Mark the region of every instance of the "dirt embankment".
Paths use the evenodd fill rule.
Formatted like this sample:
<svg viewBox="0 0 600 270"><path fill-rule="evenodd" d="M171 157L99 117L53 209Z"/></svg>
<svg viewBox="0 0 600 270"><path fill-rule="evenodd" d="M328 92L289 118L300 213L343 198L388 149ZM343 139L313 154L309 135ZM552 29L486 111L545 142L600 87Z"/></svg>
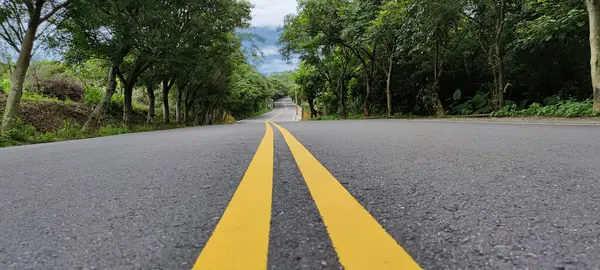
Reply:
<svg viewBox="0 0 600 270"><path fill-rule="evenodd" d="M81 103L73 102L62 102L38 100L22 100L21 105L20 119L26 123L35 127L38 131L43 132L54 131L59 129L64 126L65 121L69 121L73 124L83 125L94 108ZM119 123L121 118L121 112L109 112L108 118L103 120L106 123ZM145 116L143 112L134 112L133 121L136 125L145 123ZM4 111L6 104L7 97L4 93L0 92L0 116Z"/></svg>

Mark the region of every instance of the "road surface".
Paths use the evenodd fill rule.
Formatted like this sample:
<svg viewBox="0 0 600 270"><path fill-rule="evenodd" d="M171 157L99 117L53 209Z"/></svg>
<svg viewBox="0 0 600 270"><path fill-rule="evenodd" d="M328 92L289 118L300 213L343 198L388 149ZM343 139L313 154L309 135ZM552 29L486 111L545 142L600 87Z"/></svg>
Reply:
<svg viewBox="0 0 600 270"><path fill-rule="evenodd" d="M294 107L286 103L268 114L232 125L190 128L0 149L0 269L192 269L341 269L496 269L600 269L600 127L578 126L401 120L296 122ZM270 120L279 126L264 123Z"/></svg>

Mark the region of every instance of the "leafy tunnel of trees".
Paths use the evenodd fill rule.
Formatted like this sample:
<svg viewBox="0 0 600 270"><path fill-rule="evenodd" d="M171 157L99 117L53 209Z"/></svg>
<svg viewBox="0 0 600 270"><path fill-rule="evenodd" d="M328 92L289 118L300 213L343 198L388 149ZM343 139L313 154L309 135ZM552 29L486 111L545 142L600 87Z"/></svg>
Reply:
<svg viewBox="0 0 600 270"><path fill-rule="evenodd" d="M243 41L254 42L260 38L241 33L240 29L249 27L252 5L249 1L229 0L198 1L191 0L8 0L0 3L0 35L2 47L2 89L0 96L6 95L2 127L4 131L14 128L21 115L21 100L43 95L46 101L48 97L77 102L81 101L94 107L82 129L90 132L98 129L105 121L106 116L116 104L122 114L122 122L130 126L143 105L147 123L209 124L227 117L247 117L266 110L270 98L284 96L291 86L287 75L268 77L259 73L255 67L248 63L249 58L261 56L256 46L242 46ZM48 52L60 55L60 61L32 61L32 54Z"/></svg>
<svg viewBox="0 0 600 270"><path fill-rule="evenodd" d="M569 101L582 108L591 115L600 110L600 95L598 83L597 54L599 24L600 1L592 0L299 0L299 14L287 16L280 41L282 53L289 58L299 55L302 61L301 66L294 76L300 87L300 97L308 103L313 115L395 115L487 114L495 111L524 109L533 104L549 105ZM590 67L590 53L594 64Z"/></svg>

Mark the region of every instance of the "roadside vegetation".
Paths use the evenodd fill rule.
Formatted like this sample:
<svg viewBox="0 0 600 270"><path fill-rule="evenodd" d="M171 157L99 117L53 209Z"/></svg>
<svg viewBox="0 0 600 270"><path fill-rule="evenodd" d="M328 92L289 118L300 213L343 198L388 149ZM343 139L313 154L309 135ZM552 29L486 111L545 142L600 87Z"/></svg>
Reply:
<svg viewBox="0 0 600 270"><path fill-rule="evenodd" d="M299 56L301 64L293 77L299 88L299 99L306 103L305 110L315 120L355 118L389 117L491 115L498 117L521 116L551 116L562 117L597 116L600 108L600 70L597 66L599 25L590 25L589 21L600 25L600 1L564 0L387 0L382 1L360 0L299 0L299 14L286 17L281 38L282 52L289 60Z"/></svg>
<svg viewBox="0 0 600 270"><path fill-rule="evenodd" d="M262 56L256 46L242 47L242 42L256 43L260 38L238 32L249 25L251 4L245 1L221 0L207 2L191 0L176 1L132 0L123 1L53 0L28 1L8 0L0 3L0 111L2 118L0 146L16 145L93 137L194 125L207 125L228 123L269 111L270 100L285 96L294 85L289 73L265 76L247 61Z"/></svg>

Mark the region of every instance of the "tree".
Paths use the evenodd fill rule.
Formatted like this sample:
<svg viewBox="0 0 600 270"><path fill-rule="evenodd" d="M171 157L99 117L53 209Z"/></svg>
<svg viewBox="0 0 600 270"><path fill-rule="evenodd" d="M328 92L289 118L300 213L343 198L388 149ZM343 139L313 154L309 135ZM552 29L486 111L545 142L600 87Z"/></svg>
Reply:
<svg viewBox="0 0 600 270"><path fill-rule="evenodd" d="M316 71L314 67L303 63L293 76L294 80L299 87L299 95L302 100L306 100L309 106L310 110L311 117L313 118L317 116L317 112L315 108L315 100L319 94L323 89L322 80L318 76Z"/></svg>
<svg viewBox="0 0 600 270"><path fill-rule="evenodd" d="M589 16L590 38L591 60L590 58L591 70L591 74L593 90L594 107L595 111L600 112L600 1L596 0L584 0L586 4Z"/></svg>
<svg viewBox="0 0 600 270"><path fill-rule="evenodd" d="M377 64L377 49L380 42L377 36L369 36L368 29L372 21L377 17L381 2L377 0L356 0L347 3L342 10L342 20L344 26L340 38L339 43L350 50L359 61L362 67L366 92L363 101L363 112L365 116L370 116L370 102L372 91L374 77Z"/></svg>
<svg viewBox="0 0 600 270"><path fill-rule="evenodd" d="M31 61L35 40L44 35L51 26L44 27L40 33L38 30L44 24L48 25L55 19L62 16L62 12L72 3L67 0L7 0L2 2L0 9L0 26L2 30L0 37L6 41L18 54L16 65L11 77L11 89L2 122L2 132L12 128L16 121L20 107L20 103L23 93L23 88L25 77Z"/></svg>

